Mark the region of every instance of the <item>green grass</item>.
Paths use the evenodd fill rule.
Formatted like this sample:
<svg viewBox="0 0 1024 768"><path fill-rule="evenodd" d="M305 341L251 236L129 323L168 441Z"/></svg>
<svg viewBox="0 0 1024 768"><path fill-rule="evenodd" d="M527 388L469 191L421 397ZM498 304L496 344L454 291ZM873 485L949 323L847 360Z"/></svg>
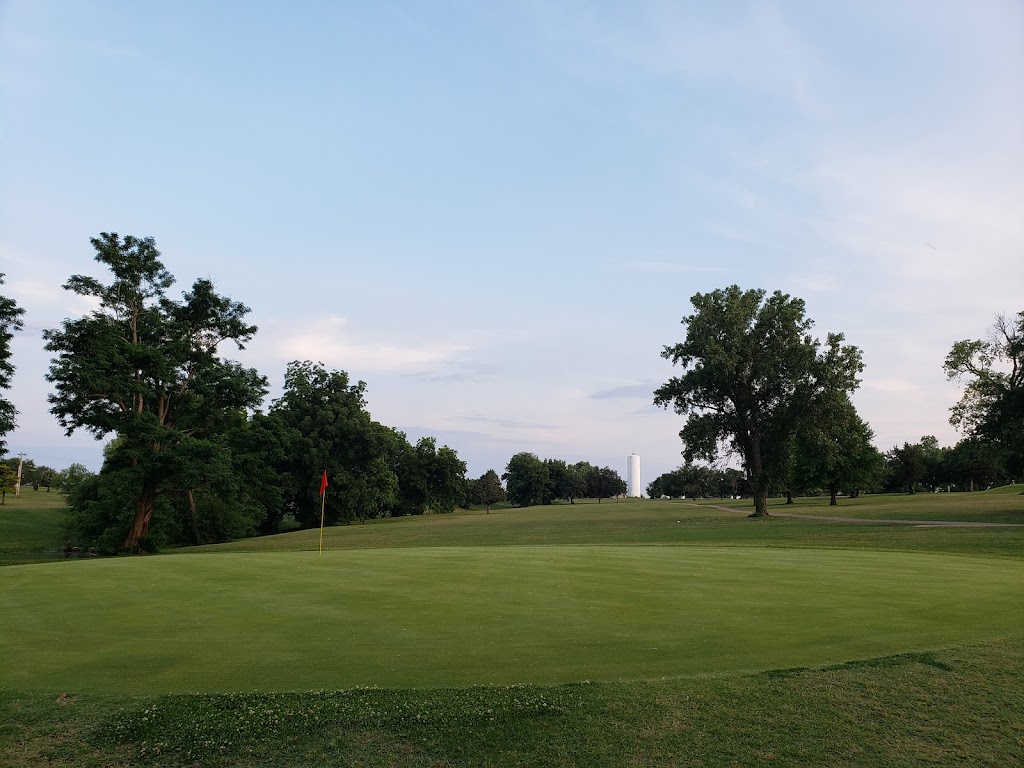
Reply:
<svg viewBox="0 0 1024 768"><path fill-rule="evenodd" d="M493 511L489 516L480 511L378 520L366 524L326 528L323 544L327 550L455 546L594 545L647 544L701 546L784 547L872 549L1024 557L1024 528L973 528L967 529L859 524L836 524L828 521L788 519L749 520L746 511L747 500L699 502L650 500L576 504ZM319 530L306 530L178 551L182 553L268 552L318 549ZM827 500L813 505L802 499L789 510L811 515L820 508L828 511ZM929 496L883 496L885 510L919 498L934 498ZM1024 507L1024 496L1003 497L1018 508ZM963 494L972 503L987 501L982 494ZM731 504L741 512L728 512L714 508ZM845 504L830 514L846 514L849 510ZM915 513L929 511L915 506ZM773 511L787 511L784 505Z"/></svg>
<svg viewBox="0 0 1024 768"><path fill-rule="evenodd" d="M1024 562L911 553L713 548L571 547L432 548L290 553L157 557L41 565L0 571L0 611L9 626L0 638L0 684L14 689L75 690L116 693L332 689L363 685L392 687L567 682L589 679L612 680L744 671L836 663L1024 633ZM751 637L771 637L765 647L750 646Z"/></svg>
<svg viewBox="0 0 1024 768"><path fill-rule="evenodd" d="M783 499L770 499L770 513L784 512L879 519L980 522L1024 524L1024 485L1017 485L970 493L949 493L885 494L864 496L854 499L840 498L837 507L829 506L828 497L796 498L794 504L788 506Z"/></svg>
<svg viewBox="0 0 1024 768"><path fill-rule="evenodd" d="M65 506L64 496L56 492L36 491L28 487L22 489L21 496L16 498L12 493L7 494L4 505L0 505L0 565L41 561L62 557L58 550L64 545L66 537L62 529Z"/></svg>
<svg viewBox="0 0 1024 768"><path fill-rule="evenodd" d="M121 766L131 765L602 766L640 765L1005 766L1024 763L1024 528L936 528L745 516L748 501L732 502L740 513L675 501L608 502L398 519L327 529L324 556L317 556L318 531L302 531L158 556L49 563L0 569L0 765ZM865 497L828 508L826 500L799 499L792 512L883 519L1011 519L1021 514L1024 498L1011 490L969 494ZM60 546L58 507L11 524L0 506L0 527L14 547Z"/></svg>
<svg viewBox="0 0 1024 768"><path fill-rule="evenodd" d="M0 763L12 766L226 766L378 766L382 767L501 766L618 768L622 766L687 766L713 768L751 765L884 768L935 766L1003 768L1024 762L1024 642L991 642L938 651L885 657L868 662L757 674L542 686L400 690L361 689L290 694L237 693L117 697L92 694L52 695L0 692Z"/></svg>

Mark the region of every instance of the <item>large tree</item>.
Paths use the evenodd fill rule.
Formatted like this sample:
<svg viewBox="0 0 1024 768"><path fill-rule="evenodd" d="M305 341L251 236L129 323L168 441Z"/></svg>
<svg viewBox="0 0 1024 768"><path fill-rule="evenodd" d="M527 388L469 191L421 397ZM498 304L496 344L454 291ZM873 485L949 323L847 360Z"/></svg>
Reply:
<svg viewBox="0 0 1024 768"><path fill-rule="evenodd" d="M97 261L112 274L108 283L86 275L72 275L63 288L98 303L96 309L77 319L66 319L59 328L45 331L46 349L55 354L47 377L56 390L49 398L51 410L69 435L81 428L98 438L117 436L97 477L93 503L113 511L129 505L132 513L121 546L134 551L150 530L155 503L162 491L183 489L192 477L231 469L220 432L225 413L256 406L266 393L266 380L255 371L220 357L219 346L230 341L241 350L257 329L244 321L249 308L218 294L209 279L198 279L179 302L166 295L175 280L163 264L153 238L120 237L117 233L104 233L91 240Z"/></svg>
<svg viewBox="0 0 1024 768"><path fill-rule="evenodd" d="M1015 473L1024 472L1024 312L1019 312L1014 318L999 314L990 329L987 340L964 340L954 344L944 363L947 378L964 382L964 392L959 403L951 409L950 422L969 436L993 442L1004 451L1008 468Z"/></svg>
<svg viewBox="0 0 1024 768"><path fill-rule="evenodd" d="M695 313L682 319L687 330L684 342L663 348L662 356L685 368L684 374L672 378L655 392L655 404L669 406L688 419L680 433L687 462L699 458L712 461L728 449L739 453L753 490L755 516L767 516L767 496L771 486L784 482L789 470L794 437L804 427L818 400L827 393L852 391L859 384L857 376L863 367L859 349L843 343L843 334L828 334L824 345L809 333L814 323L805 316L805 302L777 291L769 296L762 290L742 290L735 285L706 294L696 293L691 300Z"/></svg>
<svg viewBox="0 0 1024 768"><path fill-rule="evenodd" d="M797 436L794 464L795 484L801 489L826 488L830 495L830 505L837 505L838 492L844 488L852 493L874 485L881 473L884 460L881 454L872 444L874 434L870 427L859 415L845 392L840 392L831 397L824 397L819 404L819 413Z"/></svg>
<svg viewBox="0 0 1024 768"><path fill-rule="evenodd" d="M551 497L552 489L548 466L533 453L521 452L511 458L502 477L506 482L508 500L514 505L519 507L541 504L547 499Z"/></svg>
<svg viewBox="0 0 1024 768"><path fill-rule="evenodd" d="M296 361L288 364L283 395L271 406L270 415L282 423L285 449L281 470L287 506L303 528L319 525L321 518L320 488L322 473L326 470L328 478L324 508L325 521L330 524L388 516L399 503L399 480L397 472L407 442L404 435L374 421L366 409L364 382L351 383L346 371L326 369L322 364Z"/></svg>
<svg viewBox="0 0 1024 768"><path fill-rule="evenodd" d="M9 388L14 372L14 367L11 361L11 343L14 331L19 330L23 327L22 319L24 312L13 300L5 296L0 296L0 392L4 392ZM0 457L6 454L6 441L2 438L14 430L17 411L13 404L4 397L0 396ZM0 286L4 283L4 275L0 272Z"/></svg>

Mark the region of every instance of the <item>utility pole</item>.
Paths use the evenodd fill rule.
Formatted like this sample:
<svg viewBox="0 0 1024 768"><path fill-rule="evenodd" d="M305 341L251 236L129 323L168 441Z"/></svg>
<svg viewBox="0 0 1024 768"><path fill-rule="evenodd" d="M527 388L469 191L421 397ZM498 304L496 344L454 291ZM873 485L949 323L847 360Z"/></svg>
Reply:
<svg viewBox="0 0 1024 768"><path fill-rule="evenodd" d="M19 452L18 456L19 458L19 463L17 473L17 477L15 487L15 498L20 497L20 492L22 473L22 467L25 455L25 452Z"/></svg>

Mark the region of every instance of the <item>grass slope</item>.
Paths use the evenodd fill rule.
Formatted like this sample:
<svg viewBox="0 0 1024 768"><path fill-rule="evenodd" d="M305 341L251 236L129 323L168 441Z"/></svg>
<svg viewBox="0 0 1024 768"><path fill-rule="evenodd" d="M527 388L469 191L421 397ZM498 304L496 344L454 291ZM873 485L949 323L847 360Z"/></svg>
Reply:
<svg viewBox="0 0 1024 768"><path fill-rule="evenodd" d="M250 765L481 766L724 766L763 764L791 766L1000 766L1024 764L1024 598L1019 597L1024 565L1024 529L927 528L790 519L750 520L740 514L681 502L608 502L391 520L327 530L325 556L315 555L317 532L304 531L155 557L53 563L0 569L0 766ZM892 519L1008 519L1021 512L1024 498L1010 491L843 499L839 508L799 499L799 513ZM32 546L55 539L60 511L13 536Z"/></svg>
<svg viewBox="0 0 1024 768"><path fill-rule="evenodd" d="M700 502L648 500L562 505L493 511L488 515L481 511L377 520L365 524L327 528L324 535L325 550L460 546L585 545L651 544L701 546L785 547L874 549L1024 557L1024 528L950 528L856 524L839 525L826 521L783 518L749 520L743 502ZM185 553L259 552L317 550L319 542L318 530L306 530L181 550ZM920 498L933 499L936 495L883 496L886 511ZM1024 496L1006 496L1011 509L1024 509ZM830 514L860 513L864 506L853 508L845 503ZM986 495L962 493L968 503L986 503ZM800 503L789 509L813 514L817 506ZM914 506L914 514L945 511ZM742 512L717 509L732 503ZM827 502L814 501L824 510L828 510Z"/></svg>
<svg viewBox="0 0 1024 768"><path fill-rule="evenodd" d="M48 560L60 556L58 551L64 544L63 520L66 507L63 496L57 492L35 491L30 488L23 488L19 498L9 493L0 509L0 565Z"/></svg>

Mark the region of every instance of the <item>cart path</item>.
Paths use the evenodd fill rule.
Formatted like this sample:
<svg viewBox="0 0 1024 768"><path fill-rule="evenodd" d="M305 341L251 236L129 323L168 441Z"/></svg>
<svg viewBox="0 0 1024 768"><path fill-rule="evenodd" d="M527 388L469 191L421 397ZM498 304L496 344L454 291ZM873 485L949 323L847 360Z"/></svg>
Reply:
<svg viewBox="0 0 1024 768"><path fill-rule="evenodd" d="M924 527L1012 527L1023 528L1024 524L1011 523L957 521L904 520L890 519L876 519L839 516L823 516L794 513L772 512L768 517L776 517L826 521L842 523L862 523L888 525L906 525ZM692 504L688 506L711 508L743 515L749 517L749 511L724 506L714 505Z"/></svg>

